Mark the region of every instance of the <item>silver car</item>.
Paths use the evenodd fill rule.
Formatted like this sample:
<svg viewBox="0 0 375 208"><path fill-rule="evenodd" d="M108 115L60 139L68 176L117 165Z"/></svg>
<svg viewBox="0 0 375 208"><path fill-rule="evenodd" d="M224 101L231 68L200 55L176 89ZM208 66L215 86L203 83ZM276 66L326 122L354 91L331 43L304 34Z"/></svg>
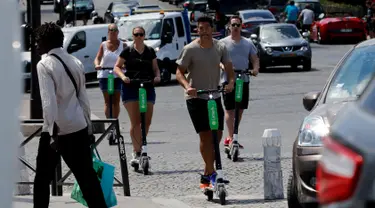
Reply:
<svg viewBox="0 0 375 208"><path fill-rule="evenodd" d="M298 30L296 26L292 24L280 23L273 24L269 24L261 25L254 29L254 32L251 36L251 38L256 46L257 46L260 60L260 68L264 69L271 66L291 66L292 68L296 68L301 65L303 66L303 70L307 71L311 70L312 60L312 55L311 48L309 42L305 40ZM309 34L305 33L302 35L306 36Z"/></svg>

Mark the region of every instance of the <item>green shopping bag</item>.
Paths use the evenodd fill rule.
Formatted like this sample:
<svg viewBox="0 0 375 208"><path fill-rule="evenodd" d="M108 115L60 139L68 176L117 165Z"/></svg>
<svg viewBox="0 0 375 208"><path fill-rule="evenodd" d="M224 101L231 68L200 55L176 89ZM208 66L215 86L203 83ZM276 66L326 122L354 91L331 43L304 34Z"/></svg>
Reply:
<svg viewBox="0 0 375 208"><path fill-rule="evenodd" d="M93 167L98 176L106 203L107 207L112 207L117 205L117 201L115 193L113 189L114 173L115 167L109 164L102 162L100 157L95 147L96 154L96 156L94 152L92 153L93 161ZM87 207L88 207L87 203L83 196L82 192L77 182L76 180L71 194L71 198L75 200L81 204Z"/></svg>

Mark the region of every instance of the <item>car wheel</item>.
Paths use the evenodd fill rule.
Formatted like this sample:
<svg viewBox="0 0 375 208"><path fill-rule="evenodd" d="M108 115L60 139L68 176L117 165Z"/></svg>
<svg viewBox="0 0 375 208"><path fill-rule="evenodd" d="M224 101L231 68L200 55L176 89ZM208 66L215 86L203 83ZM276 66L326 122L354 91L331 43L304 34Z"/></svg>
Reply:
<svg viewBox="0 0 375 208"><path fill-rule="evenodd" d="M311 71L312 67L312 61L310 58L309 60L305 60L303 64L303 70L306 71Z"/></svg>
<svg viewBox="0 0 375 208"><path fill-rule="evenodd" d="M300 204L298 200L297 189L295 185L294 177L292 172L289 176L287 190L287 197L288 207L291 208L303 208L301 204Z"/></svg>
<svg viewBox="0 0 375 208"><path fill-rule="evenodd" d="M325 41L322 39L319 27L317 33L318 44L325 44Z"/></svg>

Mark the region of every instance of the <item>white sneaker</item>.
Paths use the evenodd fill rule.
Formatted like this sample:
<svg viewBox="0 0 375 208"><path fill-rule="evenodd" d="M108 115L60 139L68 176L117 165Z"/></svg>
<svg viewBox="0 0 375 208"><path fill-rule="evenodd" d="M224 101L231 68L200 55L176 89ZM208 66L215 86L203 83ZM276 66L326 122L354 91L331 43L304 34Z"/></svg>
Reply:
<svg viewBox="0 0 375 208"><path fill-rule="evenodd" d="M136 155L138 154L134 152L132 154L132 158L130 162L132 166L134 164L139 164L140 154Z"/></svg>

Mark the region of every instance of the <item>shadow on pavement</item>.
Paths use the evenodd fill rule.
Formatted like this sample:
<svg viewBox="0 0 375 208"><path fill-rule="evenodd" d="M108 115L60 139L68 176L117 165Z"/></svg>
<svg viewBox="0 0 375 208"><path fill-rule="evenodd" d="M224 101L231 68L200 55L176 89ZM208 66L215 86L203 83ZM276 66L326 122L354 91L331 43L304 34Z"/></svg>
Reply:
<svg viewBox="0 0 375 208"><path fill-rule="evenodd" d="M202 169L198 169L194 170L178 170L162 171L156 171L152 173L155 175L163 175L176 174L191 173L199 173L205 171Z"/></svg>
<svg viewBox="0 0 375 208"><path fill-rule="evenodd" d="M255 199L228 199L227 204L228 205L238 205L255 204L259 204L270 203L275 202L284 201L287 199L273 200ZM219 199L213 199L213 202L216 203L220 203Z"/></svg>

